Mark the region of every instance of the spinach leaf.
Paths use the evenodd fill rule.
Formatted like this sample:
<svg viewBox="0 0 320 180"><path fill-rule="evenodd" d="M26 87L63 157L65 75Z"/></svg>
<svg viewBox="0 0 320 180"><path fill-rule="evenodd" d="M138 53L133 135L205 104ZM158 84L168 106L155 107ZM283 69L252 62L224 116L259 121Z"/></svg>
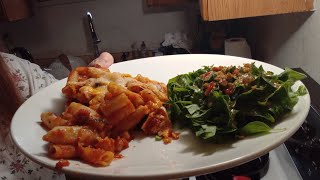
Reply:
<svg viewBox="0 0 320 180"><path fill-rule="evenodd" d="M259 76L252 82L252 86L254 86L256 87L252 89L239 95L237 100L236 103L236 108L242 109L240 108L243 107L249 107L253 106L253 107L258 105L261 104L260 101L263 101L269 97L276 89L277 88L273 86L271 82L270 82L265 78L261 76Z"/></svg>
<svg viewBox="0 0 320 180"><path fill-rule="evenodd" d="M302 85L300 86L299 87L296 93L297 96L302 96L307 94L308 93L306 87Z"/></svg>
<svg viewBox="0 0 320 180"><path fill-rule="evenodd" d="M246 125L242 128L241 127L240 134L245 135L247 136L256 134L261 133L269 132L271 129L268 125L260 121L255 121L251 122Z"/></svg>
<svg viewBox="0 0 320 180"><path fill-rule="evenodd" d="M251 66L251 74L255 76L261 76L264 72L264 70L262 66L259 67L259 69L256 65L255 67L255 63L252 63Z"/></svg>
<svg viewBox="0 0 320 180"><path fill-rule="evenodd" d="M188 110L189 114L191 114L191 115L195 113L195 112L200 110L200 107L196 104L192 104L184 107Z"/></svg>
<svg viewBox="0 0 320 180"><path fill-rule="evenodd" d="M293 70L289 68L285 68L285 71L278 75L277 75L279 80L280 80L284 82L289 80L295 82L299 80L305 79L307 76L303 74Z"/></svg>
<svg viewBox="0 0 320 180"><path fill-rule="evenodd" d="M201 110L194 112L196 113L190 114L186 114L186 118L192 119L199 118L204 118L207 114L208 116L208 114L211 109L206 109L208 110Z"/></svg>
<svg viewBox="0 0 320 180"><path fill-rule="evenodd" d="M200 127L199 125L199 127L196 132L195 131L196 136L200 137L204 139L208 139L213 137L214 136L215 136L217 128L216 126L201 125Z"/></svg>

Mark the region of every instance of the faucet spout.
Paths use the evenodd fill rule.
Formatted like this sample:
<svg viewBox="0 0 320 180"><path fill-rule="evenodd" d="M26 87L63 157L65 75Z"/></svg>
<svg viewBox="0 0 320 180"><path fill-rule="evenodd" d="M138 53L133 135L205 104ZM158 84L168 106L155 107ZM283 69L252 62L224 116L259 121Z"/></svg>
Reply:
<svg viewBox="0 0 320 180"><path fill-rule="evenodd" d="M99 56L99 54L100 54L98 45L101 41L98 37L96 33L95 28L93 22L92 14L89 12L87 12L87 15L89 26L90 31L93 45L94 53L95 58Z"/></svg>

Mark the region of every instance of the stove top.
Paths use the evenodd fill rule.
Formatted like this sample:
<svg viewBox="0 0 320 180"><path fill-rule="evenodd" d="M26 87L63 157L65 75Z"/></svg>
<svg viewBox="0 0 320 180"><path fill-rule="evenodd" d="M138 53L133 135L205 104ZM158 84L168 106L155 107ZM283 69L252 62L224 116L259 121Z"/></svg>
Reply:
<svg viewBox="0 0 320 180"><path fill-rule="evenodd" d="M269 167L269 153L267 154L249 162L239 166L229 169L215 173L210 174L196 177L196 180L209 180L207 179L214 180L222 180L220 179L227 180L231 180L244 179L242 180L248 179L255 180L259 180L264 176L265 176L268 171Z"/></svg>
<svg viewBox="0 0 320 180"><path fill-rule="evenodd" d="M301 176L304 180L311 180L320 179L320 112L320 97L318 94L320 90L320 85L314 80L305 72L299 68L294 69L307 75L308 76L303 82L306 86L309 92L311 99L311 107L308 115L304 123L300 128L285 144L299 172Z"/></svg>
<svg viewBox="0 0 320 180"><path fill-rule="evenodd" d="M299 172L304 180L320 180L320 116L318 111L317 111L311 106L310 110L305 122L300 128L289 140L285 142L285 144Z"/></svg>

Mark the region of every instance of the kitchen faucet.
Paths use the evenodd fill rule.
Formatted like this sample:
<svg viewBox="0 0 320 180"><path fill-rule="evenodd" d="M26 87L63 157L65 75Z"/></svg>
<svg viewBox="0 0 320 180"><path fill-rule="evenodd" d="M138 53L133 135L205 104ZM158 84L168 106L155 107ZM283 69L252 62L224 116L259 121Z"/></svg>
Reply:
<svg viewBox="0 0 320 180"><path fill-rule="evenodd" d="M89 24L90 31L93 45L94 53L94 57L96 58L100 55L99 50L98 44L102 41L97 37L97 34L96 34L93 22L93 19L91 14L88 10L87 15L87 16Z"/></svg>

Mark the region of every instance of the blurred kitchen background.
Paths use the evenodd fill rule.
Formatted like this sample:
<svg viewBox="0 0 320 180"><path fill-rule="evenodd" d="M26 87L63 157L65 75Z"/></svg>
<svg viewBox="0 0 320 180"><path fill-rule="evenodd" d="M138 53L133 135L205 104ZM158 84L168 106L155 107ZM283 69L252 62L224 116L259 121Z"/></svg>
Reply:
<svg viewBox="0 0 320 180"><path fill-rule="evenodd" d="M113 54L117 62L144 57L172 54L192 53L229 54L252 58L263 61L282 67L301 67L319 83L320 79L319 69L320 69L319 51L320 31L320 13L315 10L320 7L320 3L312 0L288 0L280 1L246 0L246 6L241 5L241 2L212 0L1 0L0 18L1 51L10 51L26 58L31 57L38 64L45 69L58 68L61 61L72 61L75 66L84 64L94 58L95 46L99 48L99 52L107 51ZM87 12L91 12L96 38L92 38L90 31ZM52 65L53 61L57 65Z"/></svg>

